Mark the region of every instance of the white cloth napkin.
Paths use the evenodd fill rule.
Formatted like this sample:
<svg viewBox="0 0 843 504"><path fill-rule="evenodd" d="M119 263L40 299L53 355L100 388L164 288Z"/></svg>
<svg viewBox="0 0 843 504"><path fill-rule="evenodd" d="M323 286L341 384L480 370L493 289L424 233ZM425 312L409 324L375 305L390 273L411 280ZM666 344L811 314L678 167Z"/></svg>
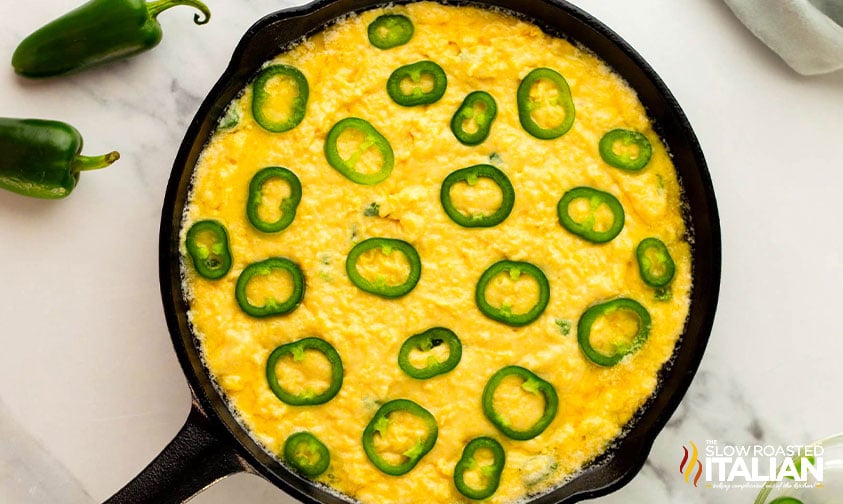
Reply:
<svg viewBox="0 0 843 504"><path fill-rule="evenodd" d="M94 504L94 500L82 487L69 471L20 425L12 417L4 403L0 399L0 503L29 504L59 503L66 504Z"/></svg>
<svg viewBox="0 0 843 504"><path fill-rule="evenodd" d="M843 68L843 0L725 0L734 13L755 35L783 58L785 62L802 75L811 75L831 72Z"/></svg>

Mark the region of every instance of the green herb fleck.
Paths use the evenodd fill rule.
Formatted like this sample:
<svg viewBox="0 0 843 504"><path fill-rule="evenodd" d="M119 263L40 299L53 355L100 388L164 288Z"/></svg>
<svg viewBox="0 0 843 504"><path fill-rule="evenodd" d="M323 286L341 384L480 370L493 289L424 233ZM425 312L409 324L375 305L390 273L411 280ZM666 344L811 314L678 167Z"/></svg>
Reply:
<svg viewBox="0 0 843 504"><path fill-rule="evenodd" d="M572 325L571 321L562 319L556 319L555 323L559 327L561 334L566 336L570 334L571 329Z"/></svg>
<svg viewBox="0 0 843 504"><path fill-rule="evenodd" d="M492 153L489 157L489 159L490 163L497 166L501 166L503 163L503 161L501 157L498 153Z"/></svg>
<svg viewBox="0 0 843 504"><path fill-rule="evenodd" d="M663 288L659 288L655 290L654 299L658 301L668 301L672 299L672 292L669 286Z"/></svg>
<svg viewBox="0 0 843 504"><path fill-rule="evenodd" d="M379 217L380 206L377 202L373 202L368 205L364 211L364 216L371 217Z"/></svg>
<svg viewBox="0 0 843 504"><path fill-rule="evenodd" d="M219 123L219 130L224 131L230 130L234 128L239 124L240 120L240 115L237 109L233 106L228 109L226 113Z"/></svg>

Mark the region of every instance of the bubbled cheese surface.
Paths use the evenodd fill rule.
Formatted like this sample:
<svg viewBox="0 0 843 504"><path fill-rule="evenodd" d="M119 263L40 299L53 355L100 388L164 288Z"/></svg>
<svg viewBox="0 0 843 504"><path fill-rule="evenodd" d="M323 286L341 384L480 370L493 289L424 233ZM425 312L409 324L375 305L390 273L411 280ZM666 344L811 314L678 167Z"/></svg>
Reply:
<svg viewBox="0 0 843 504"><path fill-rule="evenodd" d="M559 484L606 449L655 389L657 372L670 356L685 324L689 302L691 259L681 212L681 192L671 161L634 92L597 57L509 15L472 8L419 3L388 9L411 18L416 32L409 44L383 51L368 43L367 27L383 9L352 17L301 43L272 61L298 67L309 81L310 95L304 122L286 133L274 134L261 129L251 116L251 88L232 104L242 118L234 129L215 133L198 164L183 229L200 219L217 219L228 229L234 262L230 274L218 281L204 280L184 261L191 320L210 371L246 428L273 454L281 454L286 437L302 429L314 433L331 450L331 466L317 480L366 504L468 502L454 487L452 472L468 440L487 435L501 441L507 456L500 487L489 503L513 502ZM495 371L510 364L526 367L554 386L559 396L559 413L544 433L528 441L509 440L485 418L480 404L484 385ZM275 347L311 336L327 339L341 355L345 370L343 387L333 400L318 406L290 406L280 401L266 384L266 359ZM413 400L434 414L440 430L436 445L409 474L398 477L384 475L366 458L361 441L363 431L381 403L400 398ZM652 331L645 345L613 368L602 368L585 359L577 344L576 322L589 305L623 295L641 302L652 315ZM477 281L488 266L504 259L531 262L547 275L551 291L548 307L535 322L517 329L486 318L473 300ZM461 228L446 216L438 199L441 182L454 170L482 163L496 164L516 189L512 214L493 228ZM346 276L345 259L354 244L371 237L397 238L411 243L423 261L421 279L412 292L400 299L386 299L362 292ZM396 157L391 177L374 186L356 185L331 167L323 154L324 139L334 123L351 116L366 119L389 140ZM285 316L263 319L249 318L237 305L233 292L239 273L250 263L281 256L300 264L306 279L306 294L299 308ZM539 66L555 69L569 81L577 117L569 133L550 141L534 139L521 128L515 94L522 77ZM594 246L560 227L555 205L567 189L587 185L617 196L627 218L622 232L609 243ZM304 192L294 223L278 234L264 234L251 227L245 211L251 177L266 166L285 166L299 177ZM397 365L398 350L408 337L435 326L451 328L463 343L462 361L452 372L424 381L408 378ZM424 59L436 61L448 75L445 97L434 104L410 108L398 106L386 95L385 82L395 68ZM486 142L472 148L460 144L450 130L450 120L467 93L484 89L496 99L499 112ZM598 142L604 133L617 127L643 132L653 145L653 156L646 169L634 174L610 167L598 155ZM670 300L660 302L639 277L634 247L649 235L665 241L677 266ZM501 277L489 289L489 301L526 311L537 297L535 282L524 274L517 282ZM495 399L514 424L528 425L541 414L542 401L519 391L517 381ZM493 186L455 187L453 200L463 208L494 209L501 199ZM294 371L296 386L324 386L327 365L314 357ZM407 266L393 253L380 272L388 279L406 274ZM252 289L258 299L274 287L262 284ZM367 258L361 269L377 269L376 258ZM290 289L282 275L276 280L278 292ZM559 327L562 320L572 324L567 336ZM267 186L267 198L285 191ZM372 202L379 207L377 216L367 216Z"/></svg>

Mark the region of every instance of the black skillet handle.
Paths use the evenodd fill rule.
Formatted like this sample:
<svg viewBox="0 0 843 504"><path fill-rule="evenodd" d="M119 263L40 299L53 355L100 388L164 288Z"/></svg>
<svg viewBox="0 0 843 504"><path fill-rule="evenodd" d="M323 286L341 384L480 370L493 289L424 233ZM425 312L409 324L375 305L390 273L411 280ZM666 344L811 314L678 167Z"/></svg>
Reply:
<svg viewBox="0 0 843 504"><path fill-rule="evenodd" d="M218 480L235 473L249 470L248 464L236 453L235 442L222 432L221 428L212 423L195 402L185 424L175 437L149 465L124 487L104 503L107 504L139 504L143 503L158 504L183 503Z"/></svg>

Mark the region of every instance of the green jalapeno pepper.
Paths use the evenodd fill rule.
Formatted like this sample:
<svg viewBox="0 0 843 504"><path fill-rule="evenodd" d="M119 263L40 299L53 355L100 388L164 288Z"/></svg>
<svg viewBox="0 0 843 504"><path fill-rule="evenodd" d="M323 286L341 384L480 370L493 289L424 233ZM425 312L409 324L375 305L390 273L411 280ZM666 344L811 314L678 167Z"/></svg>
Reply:
<svg viewBox="0 0 843 504"><path fill-rule="evenodd" d="M620 298L594 305L588 308L580 318L577 328L579 345L584 355L595 364L605 367L613 366L620 362L623 358L639 349L646 341L649 335L651 327L651 318L649 312L637 301L627 298ZM636 333L633 337L631 344L617 344L614 352L608 355L598 352L591 344L590 337L593 324L601 317L609 315L620 310L627 311L635 315L638 320L638 327Z"/></svg>
<svg viewBox="0 0 843 504"><path fill-rule="evenodd" d="M438 435L438 427L435 417L426 409L414 402L404 399L396 399L382 405L364 430L362 441L364 449L369 459L376 467L387 475L398 476L405 474L412 470L419 462L435 445ZM414 446L402 454L405 460L396 464L389 461L381 455L375 445L375 435L385 436L389 426L391 413L402 411L417 417L423 421L427 429L426 435L418 440Z"/></svg>
<svg viewBox="0 0 843 504"><path fill-rule="evenodd" d="M245 268L238 278L235 289L235 297L238 304L245 313L253 317L259 318L283 315L291 312L297 308L304 296L306 287L303 273L297 264L287 258L271 258L250 265ZM248 283L255 277L269 275L274 271L285 271L290 275L293 286L292 292L289 298L282 302L272 298L266 299L263 306L255 306L249 302L246 292Z"/></svg>
<svg viewBox="0 0 843 504"><path fill-rule="evenodd" d="M364 185L375 185L385 180L391 174L394 164L394 153L388 140L369 123L361 118L350 117L341 120L332 127L327 136L324 146L324 151L327 161L334 169L353 182ZM341 158L338 148L338 140L341 134L348 129L355 129L364 135L364 140L355 152L347 159ZM364 173L356 170L356 165L363 154L371 147L375 148L381 153L382 161L380 169L374 173Z"/></svg>
<svg viewBox="0 0 843 504"><path fill-rule="evenodd" d="M447 88L447 77L443 69L433 61L425 60L397 68L388 78L386 86L387 92L394 102L401 106L408 107L431 104L441 99ZM423 91L421 83L425 74L433 79L432 89L428 91ZM407 78L412 84L412 89L409 94L403 92L401 84Z"/></svg>
<svg viewBox="0 0 843 504"><path fill-rule="evenodd" d="M74 190L80 178L81 172L104 168L119 159L120 155L116 152L94 157L81 156L83 141L79 131L67 123L47 120L0 118L0 187L22 195L46 199L57 199L66 197Z"/></svg>
<svg viewBox="0 0 843 504"><path fill-rule="evenodd" d="M461 169L449 174L443 182L440 191L440 201L445 212L454 222L461 226L470 228L477 227L493 227L504 221L510 214L514 206L515 194L513 186L507 176L499 169L491 165L482 164ZM474 186L480 177L492 180L500 188L502 195L502 204L494 213L487 215L474 215L468 216L461 212L453 205L450 193L453 186L458 183L464 182Z"/></svg>
<svg viewBox="0 0 843 504"><path fill-rule="evenodd" d="M800 500L792 497L779 497L770 502L769 504L802 504L804 503Z"/></svg>
<svg viewBox="0 0 843 504"><path fill-rule="evenodd" d="M475 300L478 307L483 314L492 319L513 326L524 326L536 320L544 311L549 301L550 293L549 283L544 273L537 267L529 263L504 260L492 265L482 274L477 284L475 294ZM495 276L506 271L514 281L522 274L526 274L532 277L537 281L539 288L538 302L526 313L512 313L511 308L507 305L497 308L490 305L486 299L486 291L490 283Z"/></svg>
<svg viewBox="0 0 843 504"><path fill-rule="evenodd" d="M296 471L308 477L316 477L323 473L328 467L330 463L330 454L328 448L315 436L309 432L304 431L295 433L286 439L284 447L284 460Z"/></svg>
<svg viewBox="0 0 843 504"><path fill-rule="evenodd" d="M661 288L667 286L673 278L675 273L675 264L665 244L657 238L653 237L648 237L641 241L637 247L636 254L640 275L643 281L648 285L652 287Z"/></svg>
<svg viewBox="0 0 843 504"><path fill-rule="evenodd" d="M558 138L569 131L575 121L575 108L569 85L564 77L554 70L547 68L539 68L531 71L521 82L517 91L517 103L520 123L525 130L534 137L546 140ZM533 118L533 112L546 106L558 106L564 110L565 118L558 124L551 127L543 127ZM531 96L532 86L542 79L551 83L556 89L558 94L547 104L534 100Z"/></svg>
<svg viewBox="0 0 843 504"><path fill-rule="evenodd" d="M288 65L280 64L267 67L260 71L253 84L252 113L255 120L265 130L275 133L280 133L288 131L299 125L305 117L309 95L308 81L302 72L296 68ZM281 120L272 119L267 112L266 107L271 95L268 86L270 80L277 77L287 78L293 83L296 89L296 94L292 101L286 118Z"/></svg>
<svg viewBox="0 0 843 504"><path fill-rule="evenodd" d="M380 49L384 50L406 44L410 41L414 33L414 26L411 20L404 15L390 14L384 14L375 19L368 27L368 38L371 44Z"/></svg>
<svg viewBox="0 0 843 504"><path fill-rule="evenodd" d="M451 124L451 129L456 138L462 143L470 146L479 145L489 136L492 124L496 117L497 111L497 105L495 100L489 93L482 91L475 91L466 96L463 102L452 117ZM470 132L465 129L466 122L473 122L477 131Z"/></svg>
<svg viewBox="0 0 843 504"><path fill-rule="evenodd" d="M266 367L266 377L271 390L284 403L295 406L316 405L323 404L334 398L341 388L343 381L343 366L340 356L331 344L321 338L309 337L297 341L279 346L269 356ZM315 350L321 353L328 361L331 367L331 376L329 385L324 391L318 392L309 389L299 394L292 393L286 389L279 383L276 373L277 362L285 356L291 355L295 361L300 362L305 360L305 350Z"/></svg>
<svg viewBox="0 0 843 504"><path fill-rule="evenodd" d="M13 55L12 64L18 74L32 78L40 78L60 75L119 59L125 58L151 49L159 44L163 35L162 29L156 18L161 12L178 5L188 5L200 10L203 16L196 14L193 21L198 25L207 23L210 18L210 12L206 5L198 0L160 0L147 3L142 0L92 0L44 26L23 40Z"/></svg>
<svg viewBox="0 0 843 504"><path fill-rule="evenodd" d="M428 379L448 372L455 368L461 360L462 352L462 345L456 334L449 329L441 327L434 327L423 332L412 336L403 343L399 351L398 360L399 367L410 377L418 379ZM427 352L443 344L447 345L449 352L448 357L442 362L431 356L429 357L425 367L419 368L410 363L410 355L413 350Z"/></svg>
<svg viewBox="0 0 843 504"><path fill-rule="evenodd" d="M506 458L504 449L498 441L489 437L478 437L470 441L464 449L461 457L455 466L454 475L454 482L459 492L470 499L479 500L485 499L493 495L498 489ZM485 479L484 486L480 488L474 488L465 481L465 473L477 468ZM493 460L491 464L478 468L478 462L476 458L476 452L483 449L488 450L492 453Z"/></svg>
<svg viewBox="0 0 843 504"><path fill-rule="evenodd" d="M504 434L511 439L520 440L529 440L541 434L550 424L556 416L558 409L558 396L553 386L548 382L542 379L528 369L518 366L507 366L497 371L491 378L484 388L482 399L483 410L486 417ZM545 406L541 417L529 428L521 430L516 429L494 408L494 393L503 380L510 376L515 376L523 379L522 389L531 394L540 394L544 397Z"/></svg>
<svg viewBox="0 0 843 504"><path fill-rule="evenodd" d="M260 231L267 233L279 232L287 228L295 218L297 209L302 197L302 186L297 176L291 171L282 167L268 167L257 172L250 182L248 199L246 211L248 219L253 226ZM263 198L262 192L264 184L273 179L280 179L287 183L290 189L290 196L282 200L279 205L281 216L275 222L267 222L260 218L259 211Z"/></svg>
<svg viewBox="0 0 843 504"><path fill-rule="evenodd" d="M227 231L222 224L214 220L202 220L193 224L187 232L186 241L186 248L199 275L210 280L216 280L225 276L229 271L232 265L232 259Z"/></svg>
<svg viewBox="0 0 843 504"><path fill-rule="evenodd" d="M617 168L629 171L638 171L644 168L648 163L652 154L652 148L650 143L646 136L638 132L624 129L615 129L605 134L599 142L599 151L602 158L607 164ZM628 153L620 153L616 152L615 147L619 142L622 147L636 146L636 151Z"/></svg>
<svg viewBox="0 0 843 504"><path fill-rule="evenodd" d="M420 279L422 268L421 261L418 253L412 245L402 240L385 238L370 238L359 243L352 248L346 260L346 270L350 281L357 287L366 292L386 298L396 298L404 296L414 289ZM384 279L379 278L372 282L363 277L357 269L357 263L361 255L373 249L380 249L383 254L388 255L395 251L402 253L408 261L410 266L410 271L407 278L403 283L396 285L387 284Z"/></svg>
<svg viewBox="0 0 843 504"><path fill-rule="evenodd" d="M557 206L557 211L560 224L571 233L593 243L600 244L608 242L615 238L623 229L625 221L625 214L622 206L616 197L609 193L589 187L577 187L566 192L560 200ZM602 231L595 229L596 223L596 212L601 205L606 205L613 215L612 225L607 229ZM583 199L588 202L589 215L584 221L576 221L570 214L570 206L577 199Z"/></svg>

